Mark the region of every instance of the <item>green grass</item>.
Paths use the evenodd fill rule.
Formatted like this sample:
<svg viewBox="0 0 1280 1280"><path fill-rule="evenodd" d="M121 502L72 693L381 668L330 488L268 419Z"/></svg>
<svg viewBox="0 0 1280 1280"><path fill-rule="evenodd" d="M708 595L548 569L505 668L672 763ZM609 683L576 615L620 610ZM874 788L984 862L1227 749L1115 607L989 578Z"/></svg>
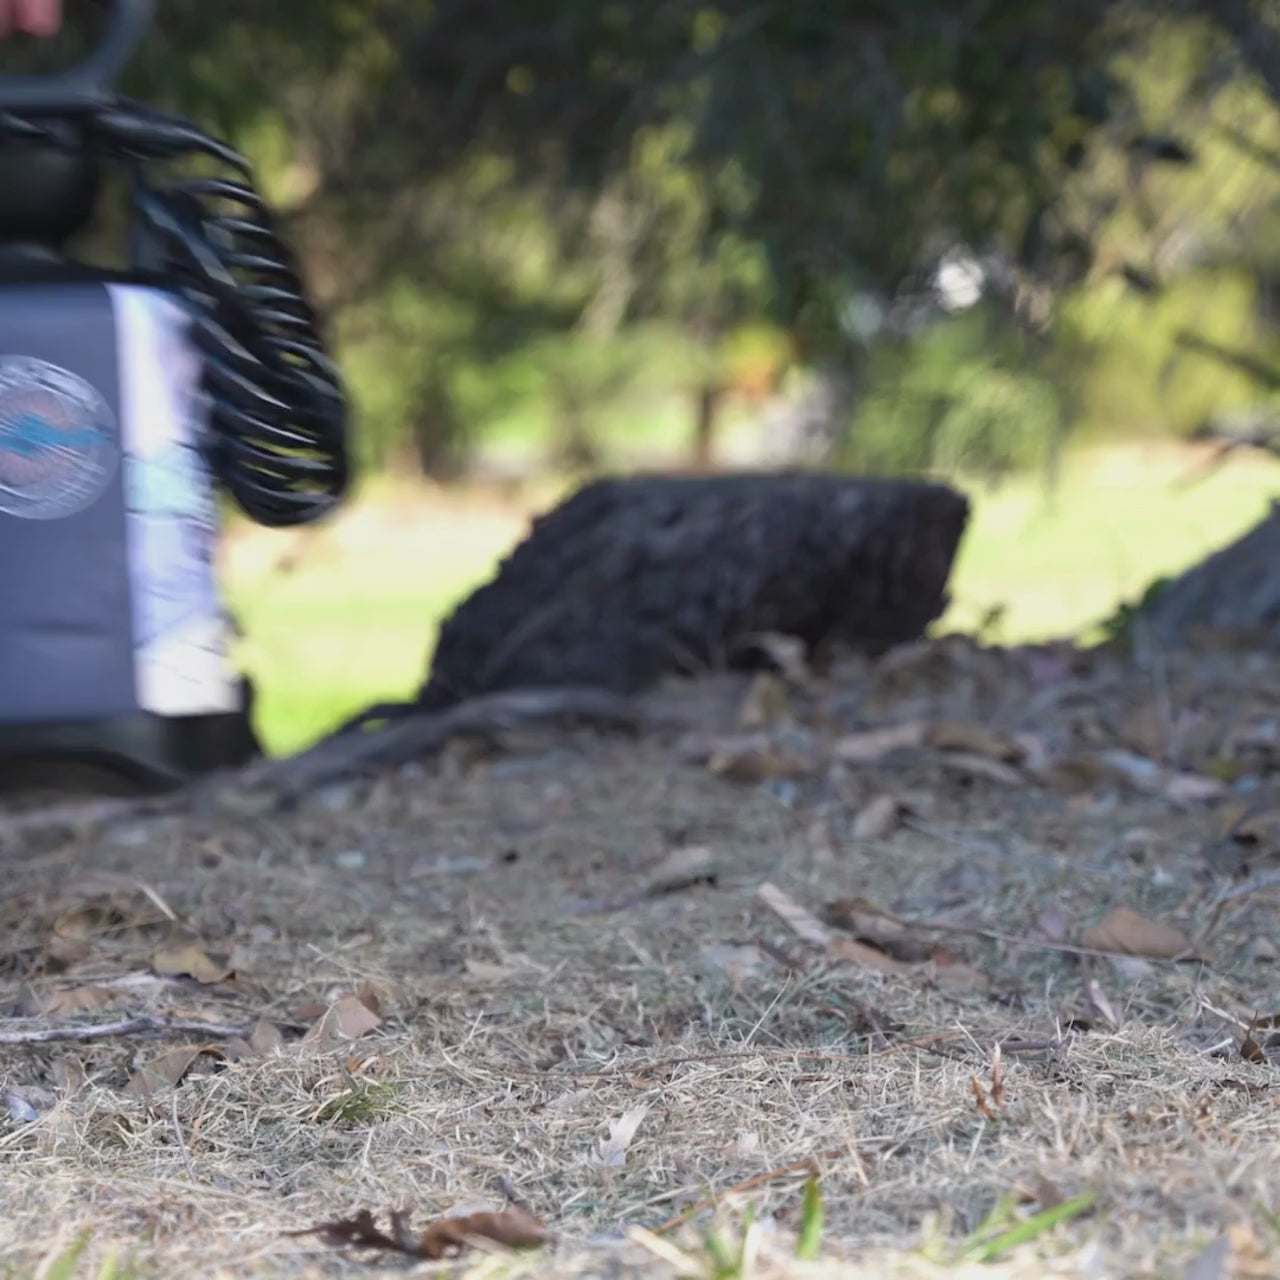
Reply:
<svg viewBox="0 0 1280 1280"><path fill-rule="evenodd" d="M399 543L391 533L374 554L342 556L334 563L305 564L293 573L229 574L226 595L246 635L241 659L256 683L258 728L270 752L295 751L372 702L410 697L424 678L438 623L480 582L490 576L512 540L509 532L485 522L461 520L434 544L409 536Z"/></svg>
<svg viewBox="0 0 1280 1280"><path fill-rule="evenodd" d="M249 636L243 659L259 686L259 726L270 751L293 751L370 702L410 695L425 673L438 621L475 586L487 579L519 533L519 512L502 519L489 507L474 511L424 494L408 515L402 501L364 520L359 543L335 533L335 550L306 561L289 576L261 569L232 571L227 594ZM997 605L1005 611L988 636L1006 642L1078 633L1100 622L1122 601L1138 597L1152 578L1180 569L1242 532L1262 516L1273 493L1280 492L1280 468L1264 462L1238 462L1190 488L1175 483L1195 465L1189 456L1163 452L1116 451L1074 459L1054 500L1033 480L1017 480L992 493L972 487L974 513L952 577L953 604L943 625L972 630ZM362 502L376 508L381 499L372 496Z"/></svg>
<svg viewBox="0 0 1280 1280"><path fill-rule="evenodd" d="M1137 599L1154 578L1183 569L1239 535L1262 518L1272 497L1280 494L1280 468L1268 462L1246 461L1223 468L1193 486L1179 483L1196 467L1190 455L1166 451L1144 458L1139 452L1113 452L1079 458L1068 465L1060 492L1051 500L1036 482L1022 479L992 494L970 489L975 509L952 576L953 606L945 623L960 628L975 628L988 610L1002 604L1006 612L991 638L1008 642L1079 633L1098 623L1124 601Z"/></svg>

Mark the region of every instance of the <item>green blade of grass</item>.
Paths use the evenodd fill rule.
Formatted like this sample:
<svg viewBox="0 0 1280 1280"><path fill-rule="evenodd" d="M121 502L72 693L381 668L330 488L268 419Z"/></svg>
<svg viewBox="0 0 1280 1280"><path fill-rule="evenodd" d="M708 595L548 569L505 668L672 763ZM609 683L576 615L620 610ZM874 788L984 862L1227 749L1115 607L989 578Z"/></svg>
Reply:
<svg viewBox="0 0 1280 1280"><path fill-rule="evenodd" d="M1093 1205L1097 1198L1097 1192L1089 1192L1055 1206L1042 1210L1004 1232L992 1240L975 1245L966 1251L966 1256L973 1260L984 1262L994 1261L1007 1250L1031 1241L1060 1223L1077 1216Z"/></svg>
<svg viewBox="0 0 1280 1280"><path fill-rule="evenodd" d="M59 1256L45 1271L46 1280L73 1280L79 1260L90 1240L90 1232L85 1229L67 1251Z"/></svg>
<svg viewBox="0 0 1280 1280"><path fill-rule="evenodd" d="M741 1272L740 1257L715 1227L709 1227L704 1234L704 1245L711 1258L717 1277L736 1277Z"/></svg>
<svg viewBox="0 0 1280 1280"><path fill-rule="evenodd" d="M796 1256L798 1260L805 1261L815 1260L820 1252L824 1227L824 1212L819 1184L817 1177L810 1177L805 1184L803 1195L801 1227L796 1248Z"/></svg>

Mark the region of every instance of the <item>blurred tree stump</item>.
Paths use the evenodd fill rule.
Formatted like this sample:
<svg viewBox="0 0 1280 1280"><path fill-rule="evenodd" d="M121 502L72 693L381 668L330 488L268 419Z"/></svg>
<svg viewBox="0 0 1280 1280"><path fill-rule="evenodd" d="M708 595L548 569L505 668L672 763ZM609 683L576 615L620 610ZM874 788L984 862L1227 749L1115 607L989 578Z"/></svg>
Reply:
<svg viewBox="0 0 1280 1280"><path fill-rule="evenodd" d="M743 474L711 476L645 476L592 482L535 522L529 535L501 565L495 578L462 603L444 624L418 707L432 711L475 696L516 687L587 686L624 694L640 691L666 673L689 673L710 667L752 665L752 638L771 632L799 638L810 648L837 644L873 655L917 636L946 609L946 581L968 517L968 499L944 485L812 474Z"/></svg>
<svg viewBox="0 0 1280 1280"><path fill-rule="evenodd" d="M1280 503L1273 502L1269 513L1252 530L1163 585L1139 613L1146 635L1163 648L1177 648L1213 633L1245 639L1271 647L1280 639Z"/></svg>

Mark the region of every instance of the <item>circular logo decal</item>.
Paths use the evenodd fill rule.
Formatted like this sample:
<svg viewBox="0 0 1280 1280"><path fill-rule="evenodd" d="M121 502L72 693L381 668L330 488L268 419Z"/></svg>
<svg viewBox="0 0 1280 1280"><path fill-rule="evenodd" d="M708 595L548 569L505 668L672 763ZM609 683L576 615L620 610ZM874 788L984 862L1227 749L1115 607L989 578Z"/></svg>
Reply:
<svg viewBox="0 0 1280 1280"><path fill-rule="evenodd" d="M27 519L56 519L71 516L91 506L104 492L118 465L115 419L104 398L91 384L65 369L33 357L0 357L0 512Z"/></svg>

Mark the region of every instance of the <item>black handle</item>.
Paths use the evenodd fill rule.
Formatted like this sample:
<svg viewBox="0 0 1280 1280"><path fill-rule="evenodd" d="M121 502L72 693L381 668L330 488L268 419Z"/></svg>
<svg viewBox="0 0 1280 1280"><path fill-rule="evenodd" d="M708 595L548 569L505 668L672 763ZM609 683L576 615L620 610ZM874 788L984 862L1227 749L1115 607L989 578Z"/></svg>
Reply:
<svg viewBox="0 0 1280 1280"><path fill-rule="evenodd" d="M103 42L79 65L52 76L0 77L0 111L34 114L67 114L85 112L105 105L113 99L115 83L127 65L150 25L155 0L112 0L113 14Z"/></svg>

